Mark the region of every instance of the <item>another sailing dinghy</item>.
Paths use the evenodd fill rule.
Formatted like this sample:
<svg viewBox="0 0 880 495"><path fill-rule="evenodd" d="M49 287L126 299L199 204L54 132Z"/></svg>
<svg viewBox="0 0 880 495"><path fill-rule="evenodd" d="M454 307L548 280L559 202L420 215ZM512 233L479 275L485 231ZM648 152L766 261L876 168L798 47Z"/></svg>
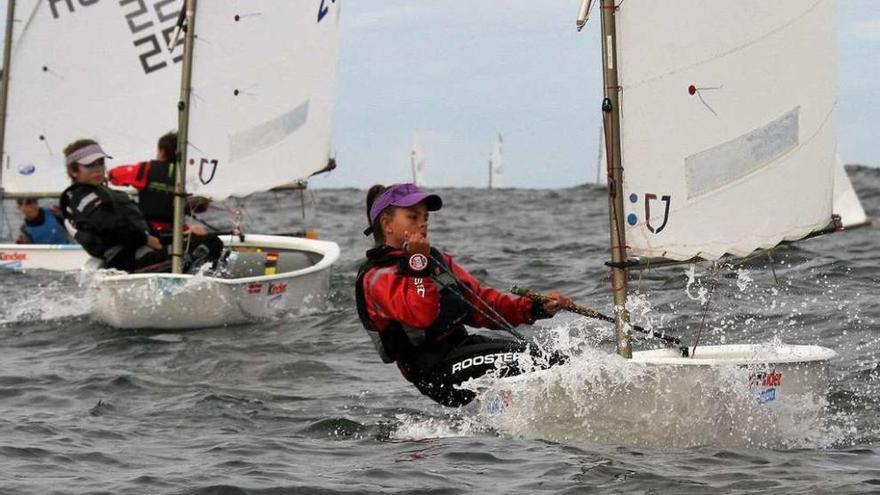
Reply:
<svg viewBox="0 0 880 495"><path fill-rule="evenodd" d="M0 125L0 150L3 156L0 171L0 197L51 197L54 201L69 184L62 149L77 138L96 137L117 161L138 161L155 155L155 139L175 127L176 90L180 79L179 55L170 55L158 48L165 42L163 33L173 25L178 15L179 3L156 0L144 2L99 2L79 3L30 0L8 0L2 100L5 118ZM0 244L0 267L31 269L72 270L81 268L89 257L79 245L34 245Z"/></svg>
<svg viewBox="0 0 880 495"><path fill-rule="evenodd" d="M243 11L241 3L206 1L187 0L185 55L181 91L180 155L184 157L187 192L217 200L246 195L304 179L327 166L330 156L330 138L338 54L339 7L329 2L250 0ZM336 243L289 237L250 234L222 238L233 251L221 272L198 275L176 274L123 274L101 271L95 278L94 317L119 328L189 328L234 324L271 316L318 302L329 290L330 267L340 256Z"/></svg>
<svg viewBox="0 0 880 495"><path fill-rule="evenodd" d="M489 189L503 187L503 140L501 134L499 133L493 145L489 160Z"/></svg>
<svg viewBox="0 0 880 495"><path fill-rule="evenodd" d="M857 228L867 226L871 224L858 197L848 176L844 166L837 156L834 174L834 189L833 212L839 219L839 224L831 226L840 230Z"/></svg>
<svg viewBox="0 0 880 495"><path fill-rule="evenodd" d="M411 166L413 183L420 187L425 185L423 178L425 167L425 163L424 152L419 142L414 140L410 154L410 162Z"/></svg>
<svg viewBox="0 0 880 495"><path fill-rule="evenodd" d="M753 404L801 410L809 405L811 414L819 415L826 391L826 362L836 355L833 350L811 345L765 344L698 346L685 355L677 348L632 352L627 301L628 273L648 261L716 260L723 256L744 256L821 233L867 222L864 213L836 156L836 56L835 5L834 0L731 1L680 0L672 5L662 2L601 0L604 98L602 107L609 183L613 290L618 354L652 368L670 380L657 400L667 401L673 416L679 407L695 418L712 418L711 410L730 393L745 392ZM698 392L745 367L738 384L712 392L719 396L702 398Z"/></svg>

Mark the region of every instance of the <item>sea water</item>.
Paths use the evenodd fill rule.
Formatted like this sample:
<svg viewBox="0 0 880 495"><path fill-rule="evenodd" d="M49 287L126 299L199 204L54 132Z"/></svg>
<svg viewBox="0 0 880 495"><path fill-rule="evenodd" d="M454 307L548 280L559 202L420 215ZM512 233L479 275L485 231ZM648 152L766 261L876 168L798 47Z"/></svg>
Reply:
<svg viewBox="0 0 880 495"><path fill-rule="evenodd" d="M872 228L817 238L775 250L775 278L765 257L715 274L685 265L635 274L631 286L635 323L673 333L691 345L699 332L701 344L815 344L833 349L840 355L828 364L828 389L820 421L785 424L784 442L751 442L763 414L753 401L718 400L750 378L735 366L683 402L671 376L616 358L611 325L563 314L523 332L574 356L565 366L521 379L528 384L514 391L522 414L505 424L475 405L453 410L432 403L401 378L395 367L382 364L356 318L353 287L357 266L370 242L365 236L364 190L316 190L312 227L342 247L342 257L334 267L330 303L273 320L238 326L175 332L113 329L90 319L87 285L79 276L41 272L0 274L0 493L179 493L183 494L354 493L868 493L880 491L880 367L878 230ZM610 313L606 192L598 186L554 190L494 190L440 189L445 208L431 217L430 240L485 283L504 289L514 284L538 290L561 289L582 304ZM247 232L264 233L301 228L298 197L265 194L246 201ZM870 216L880 216L880 173L860 168L850 173ZM205 217L213 224L230 224L222 209ZM636 337L636 350L659 347L650 339ZM716 406L712 416L700 416L699 404Z"/></svg>

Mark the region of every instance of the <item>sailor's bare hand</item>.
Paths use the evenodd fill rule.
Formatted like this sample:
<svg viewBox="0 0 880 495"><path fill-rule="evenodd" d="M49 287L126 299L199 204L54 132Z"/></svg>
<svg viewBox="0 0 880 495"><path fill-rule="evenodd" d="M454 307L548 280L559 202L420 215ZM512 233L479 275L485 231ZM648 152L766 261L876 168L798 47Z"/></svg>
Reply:
<svg viewBox="0 0 880 495"><path fill-rule="evenodd" d="M204 226L200 225L194 225L189 227L188 233L199 237L207 235L208 233L207 229Z"/></svg>
<svg viewBox="0 0 880 495"><path fill-rule="evenodd" d="M160 241L157 237L150 235L147 240L147 246L155 250L159 250L163 249L163 247Z"/></svg>
<svg viewBox="0 0 880 495"><path fill-rule="evenodd" d="M430 244L426 236L420 233L412 233L405 231L404 236L405 240L404 247L406 253L411 254L419 253L428 256L430 252Z"/></svg>
<svg viewBox="0 0 880 495"><path fill-rule="evenodd" d="M549 300L544 303L543 308L548 314L554 314L561 310L566 309L572 305L572 300L568 297L556 291L552 291L547 294Z"/></svg>

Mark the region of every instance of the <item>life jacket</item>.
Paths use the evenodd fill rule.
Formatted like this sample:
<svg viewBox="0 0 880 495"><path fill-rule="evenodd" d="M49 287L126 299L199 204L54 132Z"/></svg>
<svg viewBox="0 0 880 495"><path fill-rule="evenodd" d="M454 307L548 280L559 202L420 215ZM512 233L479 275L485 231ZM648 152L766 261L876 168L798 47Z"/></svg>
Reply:
<svg viewBox="0 0 880 495"><path fill-rule="evenodd" d="M149 228L138 206L123 192L110 189L105 186L96 186L80 184L73 184L64 191L60 198L60 206L65 217L76 230L75 239L91 256L104 259L107 263L126 248L133 252L142 246L131 245L131 238L129 234L133 231L148 232ZM112 207L106 214L96 215L93 210L104 208L108 202Z"/></svg>
<svg viewBox="0 0 880 495"><path fill-rule="evenodd" d="M164 227L173 223L174 214L173 201L174 197L176 162L152 160L145 166L139 166L136 181L142 181L146 173L145 187L138 191L138 205L144 216L155 230L168 230Z"/></svg>
<svg viewBox="0 0 880 495"><path fill-rule="evenodd" d="M42 222L38 224L30 224L26 221L21 227L22 231L33 244L68 244L70 241L65 229L53 213L45 208L40 208L40 215Z"/></svg>
<svg viewBox="0 0 880 495"><path fill-rule="evenodd" d="M462 290L440 252L432 247L431 256L434 261L433 272L430 277L437 285L441 297L439 314L427 328L413 328L393 320L386 329L379 330L369 317L364 290L364 276L374 268L380 269L400 264L401 257L390 254L391 248L385 246L367 251L367 259L360 267L356 282L356 301L359 318L383 362L388 363L397 362L411 372L417 373L427 371L443 358L460 340L467 336L463 323L469 315L468 305L461 298Z"/></svg>

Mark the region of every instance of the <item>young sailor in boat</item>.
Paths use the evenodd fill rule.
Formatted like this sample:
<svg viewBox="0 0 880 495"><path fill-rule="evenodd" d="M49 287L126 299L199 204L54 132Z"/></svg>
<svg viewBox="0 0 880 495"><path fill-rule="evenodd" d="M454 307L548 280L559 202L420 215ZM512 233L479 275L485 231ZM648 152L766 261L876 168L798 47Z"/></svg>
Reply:
<svg viewBox="0 0 880 495"><path fill-rule="evenodd" d="M37 197L17 198L18 209L23 214L24 222L20 229L20 234L16 241L20 244L70 244L71 241L66 230L63 225L63 216L55 206L51 209L40 207Z"/></svg>
<svg viewBox="0 0 880 495"><path fill-rule="evenodd" d="M134 187L138 192L138 205L149 224L153 235L157 236L165 244L170 244L172 236L174 209L173 205L175 181L175 169L177 165L177 132L170 132L158 138L156 159L135 164L118 166L108 170L107 177L112 185ZM191 197L187 199L187 212L201 213L206 210L207 200L203 198ZM184 232L203 237L208 234L204 226L196 225L192 226L184 225Z"/></svg>
<svg viewBox="0 0 880 495"><path fill-rule="evenodd" d="M364 234L373 234L376 246L367 252L356 281L356 298L359 317L384 363L396 362L403 376L428 397L445 406L460 406L468 403L476 396L472 391L456 388L460 383L498 369L502 375L520 374L518 354L528 351L545 367L562 361L559 356L548 356L535 344L520 340L469 334L464 325L496 329L534 323L537 319L548 318L571 303L569 298L556 292L550 293L550 301L542 305L529 298L508 295L482 284L449 256L430 246L427 233L429 212L439 210L443 204L440 196L425 193L413 184L397 184L387 187L373 186L367 194L367 213L370 225Z"/></svg>
<svg viewBox="0 0 880 495"><path fill-rule="evenodd" d="M167 271L170 267L170 254L157 237L151 235L149 227L137 205L123 192L110 189L105 184L104 170L106 158L110 158L95 140L81 139L67 146L64 151L68 174L73 183L61 194L60 203L65 220L75 229L74 237L90 255L103 260L105 268L112 268L132 272L155 271ZM185 261L187 268L196 266L210 260L216 260L222 249L222 243L215 237L217 244L192 242Z"/></svg>

